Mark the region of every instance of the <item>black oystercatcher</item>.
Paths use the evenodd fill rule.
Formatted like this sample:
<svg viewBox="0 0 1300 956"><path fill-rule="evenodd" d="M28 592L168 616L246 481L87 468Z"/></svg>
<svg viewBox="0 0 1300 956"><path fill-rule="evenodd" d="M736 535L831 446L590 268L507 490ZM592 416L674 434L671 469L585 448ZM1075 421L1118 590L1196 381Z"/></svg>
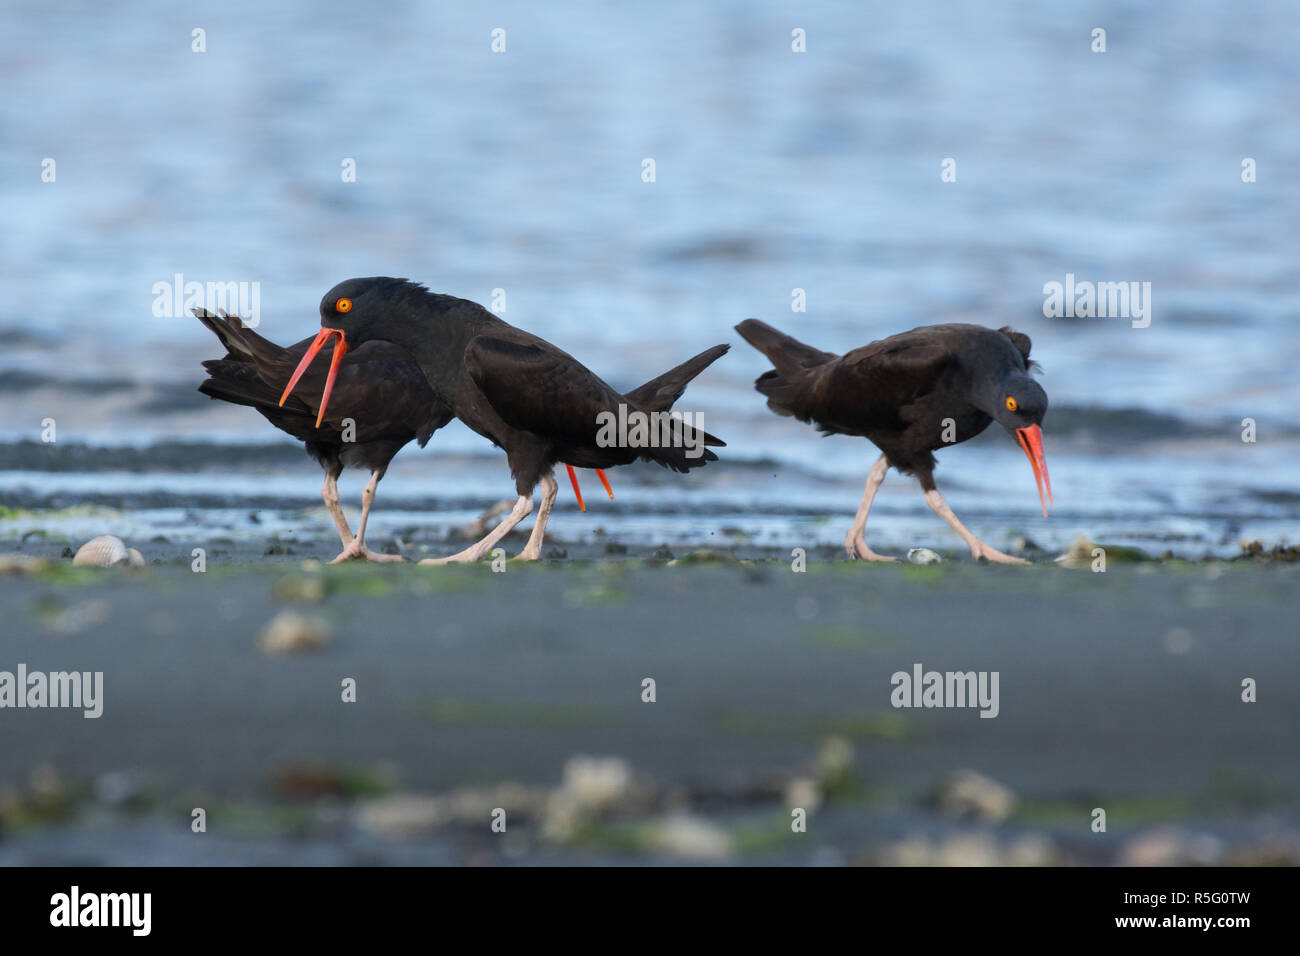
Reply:
<svg viewBox="0 0 1300 956"><path fill-rule="evenodd" d="M1045 391L1029 374L1030 337L1005 327L997 331L972 324L951 324L922 327L877 341L840 356L812 348L758 320L749 318L735 328L776 367L757 378L755 386L776 413L816 424L823 433L865 436L883 452L869 472L862 504L844 541L850 558L892 561L867 547L863 535L872 500L890 465L919 479L928 505L964 539L974 557L1004 563L1028 563L997 551L976 537L958 520L936 488L933 475L936 461L931 451L972 438L996 420L1017 440L1032 464L1045 517L1052 492L1042 449L1040 424L1049 406Z"/></svg>
<svg viewBox="0 0 1300 956"><path fill-rule="evenodd" d="M437 400L418 366L403 349L381 341L370 342L346 353L334 350L328 374L307 374L298 379L295 398L281 407L277 402L286 382L316 339L310 338L286 348L276 345L245 326L238 318L194 309L194 313L222 342L229 352L224 358L202 363L210 375L198 389L215 399L253 407L278 428L305 442L307 451L327 472L321 496L335 521L344 549L334 560L401 561L401 556L374 553L365 548L365 531L376 487L396 453L414 438L423 447L435 431L452 420L451 409ZM339 503L336 481L345 467L364 467L372 473L363 493L362 511L357 533L354 539ZM332 389L333 406L327 418L322 395Z"/></svg>
<svg viewBox="0 0 1300 956"><path fill-rule="evenodd" d="M643 458L684 473L717 458L706 446L723 446L723 442L694 425L665 414L691 380L730 348L718 345L623 396L571 356L542 339L508 324L475 302L435 293L404 279L377 277L346 280L333 288L321 301L322 330L305 354L294 377L303 372L326 343L335 339L335 354L381 340L405 351L422 369L430 388L466 425L505 450L519 498L509 515L481 541L452 556L420 562L433 564L479 560L533 510L532 493L539 482L544 486L538 515L521 559L539 559L546 523L559 488L551 471L558 462L601 470ZM653 436L620 427L624 423L651 417L664 428ZM620 424L613 441L606 429L611 419ZM331 395L327 382L322 407Z"/></svg>

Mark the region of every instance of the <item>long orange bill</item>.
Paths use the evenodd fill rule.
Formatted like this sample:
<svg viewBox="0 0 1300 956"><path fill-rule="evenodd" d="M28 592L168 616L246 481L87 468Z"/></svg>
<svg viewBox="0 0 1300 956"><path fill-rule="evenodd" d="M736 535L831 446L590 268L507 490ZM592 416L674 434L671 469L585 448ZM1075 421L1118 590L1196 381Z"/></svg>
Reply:
<svg viewBox="0 0 1300 956"><path fill-rule="evenodd" d="M585 513L585 507L574 468L570 465L565 464L577 502L581 510Z"/></svg>
<svg viewBox="0 0 1300 956"><path fill-rule="evenodd" d="M1053 503L1050 481L1043 451L1041 429L1037 424L1029 427L1015 430L1018 441L1028 458L1033 469L1039 492L1043 516L1047 517L1049 503ZM1043 494L1046 487L1046 495Z"/></svg>
<svg viewBox="0 0 1300 956"><path fill-rule="evenodd" d="M614 494L604 471L600 469L595 469L597 475L606 490L610 500L614 500Z"/></svg>
<svg viewBox="0 0 1300 956"><path fill-rule="evenodd" d="M337 337L315 427L320 428L335 381L339 365L348 347L343 330L323 327L307 350L292 376L278 404L283 405L302 376L322 349L333 337Z"/></svg>

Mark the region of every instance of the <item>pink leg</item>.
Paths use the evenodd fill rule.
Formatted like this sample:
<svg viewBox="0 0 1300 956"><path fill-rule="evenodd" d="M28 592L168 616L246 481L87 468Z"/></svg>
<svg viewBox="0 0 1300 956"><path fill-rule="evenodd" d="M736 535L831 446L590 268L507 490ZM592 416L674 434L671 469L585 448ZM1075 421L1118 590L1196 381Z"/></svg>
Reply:
<svg viewBox="0 0 1300 956"><path fill-rule="evenodd" d="M890 464L883 454L873 465L868 475L861 505L845 538L844 545L850 560L855 558L870 561L892 562L898 559L874 553L866 544L864 538L865 527L871 506L876 493L883 481Z"/></svg>
<svg viewBox="0 0 1300 956"><path fill-rule="evenodd" d="M397 562L405 560L401 556L370 552L365 545L364 538L369 515L379 478L379 472L374 472L363 492L363 502L362 513L356 537L345 545L344 550L330 563L338 563L349 560L364 560L378 562Z"/></svg>

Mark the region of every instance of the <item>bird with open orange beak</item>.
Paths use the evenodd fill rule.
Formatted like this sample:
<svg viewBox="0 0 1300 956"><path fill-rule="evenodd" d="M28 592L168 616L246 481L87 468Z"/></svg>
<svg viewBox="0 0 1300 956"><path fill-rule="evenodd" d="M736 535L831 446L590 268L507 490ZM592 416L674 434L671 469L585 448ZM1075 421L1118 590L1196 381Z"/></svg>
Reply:
<svg viewBox="0 0 1300 956"><path fill-rule="evenodd" d="M323 327L307 349L280 397L279 405L283 406L306 371L313 363L317 356L332 340L335 344L316 422L317 429L321 425L335 384L339 366L348 348L345 331L339 328ZM579 508L585 512L585 504L574 467L566 464L567 473ZM603 469L594 469L610 500L615 500L612 488ZM353 301L345 296L336 303L337 310L341 315L351 311Z"/></svg>
<svg viewBox="0 0 1300 956"><path fill-rule="evenodd" d="M1041 423L1048 408L1047 394L1031 376L1030 337L1006 327L995 330L972 324L950 324L922 327L892 336L840 355L815 349L754 318L737 325L739 333L774 364L754 382L774 412L815 424L824 433L866 436L882 453L869 471L862 502L843 544L849 557L872 561L895 561L868 548L863 534L874 496L890 467L919 479L928 505L963 539L976 559L1006 563L1028 563L994 549L974 535L959 521L937 489L933 475L937 462L932 452L977 436L996 420L1013 436L1031 463L1044 518L1053 497L1042 445Z"/></svg>
<svg viewBox="0 0 1300 956"><path fill-rule="evenodd" d="M476 302L436 293L405 279L379 276L344 280L321 299L321 328L286 386L285 398L327 343L334 342L332 363L322 392L321 414L329 404L338 363L349 350L378 340L395 346L419 366L431 390L463 424L504 449L519 498L507 516L481 540L453 555L422 560L422 565L480 561L533 510L535 488L542 486L541 506L520 559L539 560L547 522L558 491L552 466L565 463L583 508L572 466L595 468L612 499L613 495L602 469L649 459L683 474L718 458L710 448L723 446L722 440L676 417L672 442L647 445L605 441L600 424L601 418L630 408L646 413L668 413L689 383L730 348L726 345L714 346L625 394L618 392L570 355L537 336L509 324Z"/></svg>

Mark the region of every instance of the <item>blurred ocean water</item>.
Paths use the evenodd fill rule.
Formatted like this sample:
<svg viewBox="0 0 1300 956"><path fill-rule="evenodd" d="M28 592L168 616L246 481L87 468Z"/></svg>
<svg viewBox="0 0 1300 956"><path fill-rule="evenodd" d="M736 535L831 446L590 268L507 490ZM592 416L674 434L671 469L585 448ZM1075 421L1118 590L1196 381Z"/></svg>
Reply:
<svg viewBox="0 0 1300 956"><path fill-rule="evenodd" d="M1300 540L1300 332L1300 185L1300 8L1289 2L906 4L473 4L234 3L6 5L0 12L0 341L0 502L37 509L97 501L138 534L206 523L236 534L264 535L280 509L313 505L318 474L304 455L267 464L243 445L288 441L253 412L213 403L193 391L216 342L188 315L155 316L155 284L174 280L258 283L262 333L287 343L314 331L322 292L349 275L398 274L486 304L503 289L506 318L566 348L614 384L632 386L718 341L735 345L683 398L728 444L721 462L683 480L643 465L613 473L618 500L554 526L558 535L709 543L724 526L750 540L786 545L840 540L874 450L771 415L750 383L767 365L731 328L756 315L819 347L838 352L913 326L950 320L1011 325L1031 335L1052 405L1044 430L1058 509L1041 519L1029 467L1011 439L997 433L940 454L939 484L965 522L991 540L1011 528L1050 545L1082 532L1179 552L1234 551L1239 536ZM502 454L457 424L401 455L380 491L378 531L424 522L451 525L512 491ZM1043 286L1066 278L1152 283L1152 320L1045 318ZM958 545L908 481L890 477L872 517L872 545ZM29 445L50 417L57 423L57 448L105 447L71 469ZM1091 52L1093 28L1107 30L1107 53ZM155 449L119 468L120 448ZM940 181L944 159L956 159L957 182ZM1242 183L1243 159L1256 161L1257 182ZM109 519L70 518L79 534ZM806 31L807 52L791 51L794 29ZM1241 442L1245 418L1256 422L1258 441ZM192 52L194 29L203 29L207 52ZM55 160L56 181L42 182L44 159ZM807 311L792 312L794 289L804 290ZM496 28L505 31L506 52L491 51ZM655 182L642 181L644 159L655 160ZM186 459L166 452L182 442L196 447Z"/></svg>

